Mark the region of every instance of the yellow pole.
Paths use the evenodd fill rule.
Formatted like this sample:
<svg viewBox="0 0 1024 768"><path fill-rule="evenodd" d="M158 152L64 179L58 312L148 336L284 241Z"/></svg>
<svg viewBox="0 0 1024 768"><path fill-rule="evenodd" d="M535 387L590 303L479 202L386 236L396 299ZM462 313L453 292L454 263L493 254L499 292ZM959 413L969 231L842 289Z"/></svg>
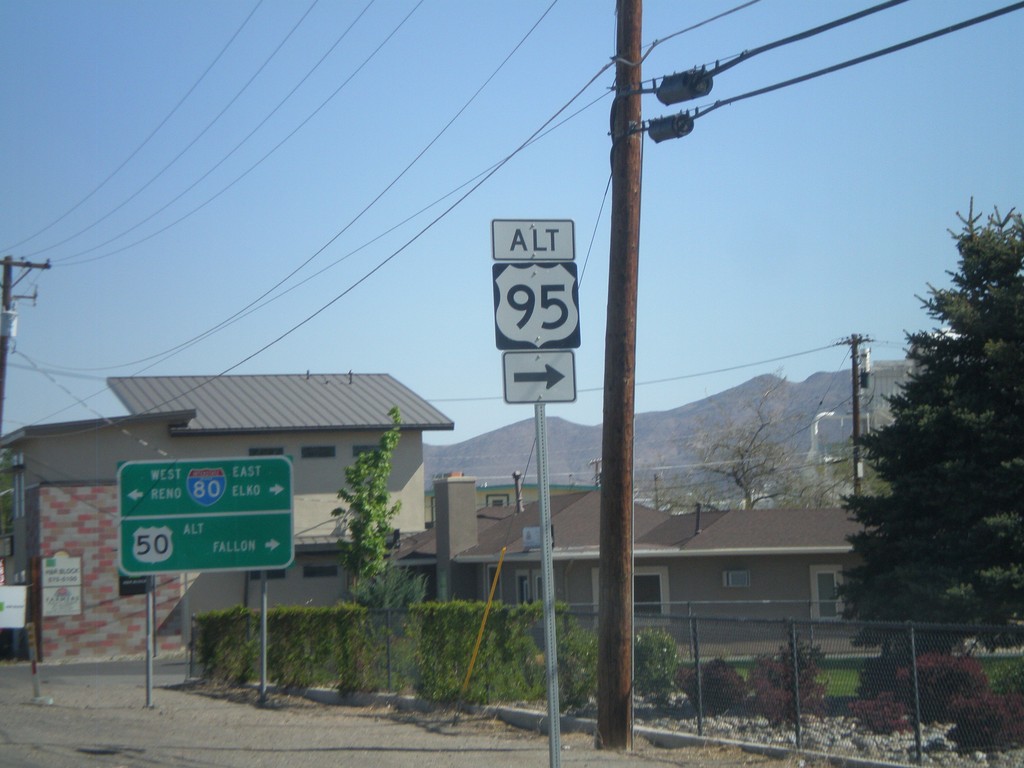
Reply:
<svg viewBox="0 0 1024 768"><path fill-rule="evenodd" d="M460 700L468 688L468 687L482 640L484 631L496 588L499 579L506 548L503 546L500 553L499 560L494 579L492 583L479 631L476 640L467 672L460 694Z"/></svg>

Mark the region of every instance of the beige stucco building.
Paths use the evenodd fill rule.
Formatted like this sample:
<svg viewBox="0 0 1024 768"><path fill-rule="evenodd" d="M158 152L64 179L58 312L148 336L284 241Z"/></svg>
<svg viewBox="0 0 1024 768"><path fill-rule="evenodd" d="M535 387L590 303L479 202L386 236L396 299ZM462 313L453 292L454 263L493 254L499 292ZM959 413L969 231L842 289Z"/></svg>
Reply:
<svg viewBox="0 0 1024 768"><path fill-rule="evenodd" d="M44 658L89 657L141 652L144 647L144 597L134 593L120 575L118 465L131 461L173 462L177 460L269 456L288 457L292 466L294 563L269 574L268 603L330 605L345 596L347 579L338 567L337 542L344 531L331 511L339 506L337 492L345 483L344 471L361 451L376 447L383 432L393 426L388 411L396 405L401 413L401 437L394 455L389 491L402 506L393 526L403 533L425 529L422 432L453 429L452 421L402 384L385 374L307 374L280 376L151 377L112 379L107 383L129 411L127 416L26 427L3 437L2 445L14 458L14 524L12 554L5 563L8 584L30 584L30 611L38 624ZM259 605L258 574L244 570L155 575L157 637L161 648L178 649L189 640L189 617L196 612L240 604ZM41 575L51 558L68 558L80 568L80 584L68 586L69 615L44 615Z"/></svg>

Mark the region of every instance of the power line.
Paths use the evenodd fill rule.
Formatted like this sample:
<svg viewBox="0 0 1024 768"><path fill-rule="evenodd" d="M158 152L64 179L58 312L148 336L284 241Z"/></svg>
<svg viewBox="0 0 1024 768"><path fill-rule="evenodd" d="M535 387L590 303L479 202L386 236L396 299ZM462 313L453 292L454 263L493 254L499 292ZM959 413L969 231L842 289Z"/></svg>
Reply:
<svg viewBox="0 0 1024 768"><path fill-rule="evenodd" d="M150 239L153 235L134 242L128 246L94 258L71 261L107 246L124 237L150 221L176 203L209 177L249 141L284 105L313 74L348 35L375 1L371 0L313 66L279 102L229 151L204 173L170 200L144 218L125 230L101 243L57 260L77 265L93 261L122 252ZM195 144L220 118L241 95L276 54L305 18L305 14L254 75L210 123L169 163L145 185L121 205L132 199L167 170ZM385 39L321 106L331 101L379 51L420 5L418 4ZM277 146L263 157L249 170L261 164L284 143L290 139L311 117L319 112L319 107ZM174 226L195 213L222 193L219 193L205 203L173 222L170 226ZM222 192L230 188L248 173L248 171L227 186ZM160 234L170 227L166 227L153 234Z"/></svg>
<svg viewBox="0 0 1024 768"><path fill-rule="evenodd" d="M69 367L54 363L42 363L59 375L71 376L73 372L104 371L136 365L156 360L156 364L165 360L258 311L325 273L329 270L420 216L490 172L496 170L505 158L452 189L364 243L354 248L324 267L270 298L266 298L273 290L281 286L287 279L279 281L275 286L226 319L187 340L161 352L129 362L93 367ZM532 145L605 98L608 94L603 94L535 136L525 146ZM104 377L82 377L102 380ZM103 389L92 396L103 394ZM324 245L314 256L328 246ZM289 277L295 274L298 270L294 270ZM147 366L143 371L153 366Z"/></svg>
<svg viewBox="0 0 1024 768"><path fill-rule="evenodd" d="M224 375L245 363L285 338L313 319L357 287L408 247L449 213L484 183L507 162L544 133L545 128L582 94L611 64L603 67L586 85L550 118L521 145L493 167L468 191L447 209L429 223L408 241L333 299L273 340L242 360L217 375ZM698 374L694 374L655 381L641 383L646 384L659 383L732 370L739 368L785 359L790 356ZM807 354L818 350L809 350L808 352L795 354ZM438 400L438 402L447 402L451 400ZM598 389L581 391L597 391Z"/></svg>
<svg viewBox="0 0 1024 768"><path fill-rule="evenodd" d="M637 382L636 387L667 383L713 375L754 367L828 350L835 348L835 343L824 346L767 359L716 369L664 378ZM494 396L484 397L452 398L431 398L430 402L434 403L453 402L467 402L491 400L502 400L502 397ZM603 387L593 387L589 388L580 388L578 392L598 392L603 391Z"/></svg>
<svg viewBox="0 0 1024 768"><path fill-rule="evenodd" d="M759 54L812 37L901 4L908 0L888 0L888 1L816 27L758 47L741 53L725 64L716 64L712 71L713 76L723 72Z"/></svg>
<svg viewBox="0 0 1024 768"><path fill-rule="evenodd" d="M194 208L168 224L140 239L121 247L103 254L74 262L75 266L106 258L128 250L165 232L204 208L237 184L263 163L311 121L351 80L379 51L394 36L416 8L414 8L355 71L351 76L347 79L312 112L289 133L254 163L217 192Z"/></svg>
<svg viewBox="0 0 1024 768"><path fill-rule="evenodd" d="M454 210L491 178L506 164L532 143L596 81L612 64L608 62L593 77L564 104L560 107L515 149L497 163L467 191L448 207L429 222L398 248L333 298L270 341L250 354L221 371L204 378L192 388L175 396L176 400L202 387L207 383L227 374L266 351L314 319L365 282L408 248ZM172 401L168 401L156 405L144 413L153 412ZM137 413L127 417L120 417L121 421L141 415ZM115 424L117 420L111 419L110 423Z"/></svg>
<svg viewBox="0 0 1024 768"><path fill-rule="evenodd" d="M761 0L748 0L748 1L721 13L715 15L695 24L670 34L663 38L657 39L645 46L647 50L642 59L646 59L657 46L673 38L692 31L757 4Z"/></svg>
<svg viewBox="0 0 1024 768"><path fill-rule="evenodd" d="M248 310L250 310L256 305L264 299L273 291L277 289L293 276L314 258L318 255L331 244L357 220L364 213L376 202L380 199L383 195L405 172L404 170L397 178L390 183L380 195L376 198L362 211L349 224L333 236L330 240L308 259L301 265L280 281L261 295L230 317L207 330L193 337L187 341L180 344L172 348L140 360L135 361L132 363L127 363L116 366L108 366L101 368L79 369L73 369L76 370L105 370L111 367L123 367L127 365L131 365L143 362L147 362L154 359L159 358L165 359L172 354L193 344L207 337L218 330L232 323L236 320L249 314ZM494 76L521 45L532 32L540 22L547 14L555 4L558 0L554 0L548 8L544 12L531 29L523 39L513 50L506 58L491 77L489 77L477 92L462 109L460 109L455 118L452 119L438 135L438 138L447 128L465 109L473 100L486 85ZM155 235L160 233L172 226L180 222L185 216L177 220L167 227L165 227L152 235L148 236L148 237L131 244L130 245L107 254L102 255L91 259L76 262L76 264L80 264L85 263L88 261L93 261L100 258L105 258L105 257L122 251L129 247L132 247ZM212 198L209 199L200 206L192 211L188 214L185 215L187 216L191 215L210 202L243 177L250 171L252 170L252 166L251 168L239 177L227 187L220 192ZM505 162L510 158L506 157L502 162L494 166L492 166L491 173L498 168ZM542 135L546 135L546 132L535 135L527 144L531 143ZM270 300L262 304L257 308L264 306L268 303L283 295L288 292L287 291ZM699 24L689 29L694 29L699 26L708 22L706 21ZM427 148L435 142L437 137L427 145ZM418 155L416 159L417 159L427 150L425 149ZM261 163L270 153L267 154L257 164ZM707 21L709 21L727 14L721 14L714 18ZM312 278L307 278L307 280L297 284L300 285ZM745 7L753 3L748 3L746 4L739 8ZM407 170L411 167L412 163L405 169ZM595 236L596 234L596 228L597 222L595 222ZM315 274L323 274L321 273L325 270L321 270L321 271ZM330 97L331 98L336 95L337 91ZM289 135L286 139L291 137L294 133ZM562 124L563 123L558 123L555 127ZM276 147L271 152L275 151L278 148ZM304 125L306 121L304 121L302 125ZM593 243L593 237L592 240L591 247ZM337 260L334 264L338 264ZM682 31L688 31L687 29ZM681 33L675 33L680 35ZM312 113L316 115L316 112ZM554 128L550 129L554 131ZM66 257L69 258L74 258L72 257ZM279 148L280 144L276 146L278 146ZM416 160L413 161L414 164ZM387 230L390 232L391 230ZM312 117L313 115L309 116ZM607 189L606 194L607 196ZM409 219L405 220L408 221ZM589 258L589 251L588 256ZM602 206L603 209L603 203Z"/></svg>
<svg viewBox="0 0 1024 768"><path fill-rule="evenodd" d="M226 113L236 102L276 56L309 15L319 0L314 0L311 4L280 42L246 82L222 108L192 139L186 146L182 149L152 177L128 197L101 217L84 228L60 241L36 252L40 253L51 250L76 238L98 225L129 203L156 181L190 150ZM237 150L252 134L251 132L246 138L199 179L168 203L141 221L104 242L85 250L54 260L56 262L66 262L99 249L121 238L147 222L171 205L204 179Z"/></svg>
<svg viewBox="0 0 1024 768"><path fill-rule="evenodd" d="M157 134L195 90L221 58L245 27L262 4L263 0L257 0L256 4L249 13L238 28L198 78L172 109L146 137L139 146L135 148L123 162L119 165L91 191L77 203L51 222L33 234L12 245L0 250L10 250L20 246L52 228L90 199L124 168L150 141Z"/></svg>
<svg viewBox="0 0 1024 768"><path fill-rule="evenodd" d="M343 227L326 241L323 245L291 272L242 308L210 328L171 348L144 358L123 364L89 368L64 369L96 371L131 366L155 360L162 361L273 302L323 273L436 205L473 181L465 182L415 213L352 251L270 299L263 301L321 254L376 204L425 154L447 131L497 75L533 33L558 1L553 1L519 41L465 103L400 173L387 184L381 192ZM575 112L549 130L553 130L580 112ZM372 55L364 61L360 69L371 59ZM550 132L545 130L536 140ZM496 169L497 165L492 165L489 170ZM473 178L480 178L486 171ZM591 106L595 101L583 108Z"/></svg>
<svg viewBox="0 0 1024 768"><path fill-rule="evenodd" d="M826 75L885 56L952 33L1024 8L1024 2L1019 2L1014 4L891 46L813 72L723 100L717 101L709 107L695 110L693 119L704 116L716 109Z"/></svg>

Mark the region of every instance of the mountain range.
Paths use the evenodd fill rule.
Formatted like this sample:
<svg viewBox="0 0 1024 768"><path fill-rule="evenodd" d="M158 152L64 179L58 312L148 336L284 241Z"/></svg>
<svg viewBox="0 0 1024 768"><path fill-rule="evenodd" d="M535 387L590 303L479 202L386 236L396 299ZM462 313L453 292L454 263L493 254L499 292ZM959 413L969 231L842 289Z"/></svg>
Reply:
<svg viewBox="0 0 1024 768"><path fill-rule="evenodd" d="M817 415L832 412L829 416L817 419L818 443L822 448L848 440L851 432L849 375L820 372L798 383L772 375L761 375L725 391L667 411L636 413L634 458L637 483L657 472L667 475L676 474L699 460L692 445L695 437L712 434L750 417L758 402L771 390L769 401L776 421L785 425L782 438L796 454L808 453ZM536 482L535 425L532 417L455 444L440 446L424 445L425 476L429 479L455 470L478 479L478 483L510 484L514 470L522 471L528 483ZM594 485L601 453L602 425L585 426L557 417L547 417L549 480L554 485Z"/></svg>

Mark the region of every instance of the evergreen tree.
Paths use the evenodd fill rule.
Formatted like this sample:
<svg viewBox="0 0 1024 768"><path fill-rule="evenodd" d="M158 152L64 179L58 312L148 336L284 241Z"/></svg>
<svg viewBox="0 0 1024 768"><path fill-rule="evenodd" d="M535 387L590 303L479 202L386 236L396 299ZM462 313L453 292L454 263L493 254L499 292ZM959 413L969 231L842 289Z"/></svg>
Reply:
<svg viewBox="0 0 1024 768"><path fill-rule="evenodd" d="M999 215L997 210L981 227L972 207L960 233L953 235L959 252L959 271L950 273L951 288L930 288L922 306L939 325L931 331L907 334L914 371L904 389L891 400L894 424L862 438L868 458L888 487L887 493L848 498L848 507L865 529L853 538L854 551L864 559L849 575L843 594L857 618L1000 624L1024 619L1024 228L1020 214Z"/></svg>

